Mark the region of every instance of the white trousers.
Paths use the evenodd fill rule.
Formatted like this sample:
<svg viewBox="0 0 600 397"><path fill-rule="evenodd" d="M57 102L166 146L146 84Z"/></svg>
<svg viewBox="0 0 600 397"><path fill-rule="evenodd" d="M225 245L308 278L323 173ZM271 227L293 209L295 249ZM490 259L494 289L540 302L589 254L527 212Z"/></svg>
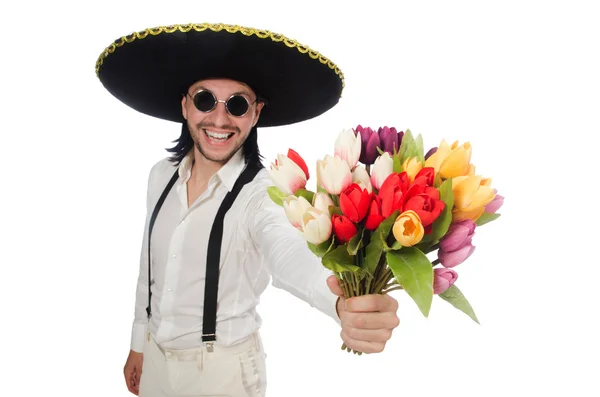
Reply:
<svg viewBox="0 0 600 397"><path fill-rule="evenodd" d="M266 390L266 375L265 354L259 333L255 333L242 342L230 347L213 346L214 351L210 352L204 347L186 350L176 350L163 348L157 345L152 337L146 339L139 393L139 397L264 397Z"/></svg>

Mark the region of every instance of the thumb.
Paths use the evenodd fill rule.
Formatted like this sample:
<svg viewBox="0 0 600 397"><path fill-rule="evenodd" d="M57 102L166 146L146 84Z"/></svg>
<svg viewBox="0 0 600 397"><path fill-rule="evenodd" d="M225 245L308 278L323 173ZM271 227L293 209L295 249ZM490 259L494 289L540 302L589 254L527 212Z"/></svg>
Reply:
<svg viewBox="0 0 600 397"><path fill-rule="evenodd" d="M329 288L333 294L340 297L344 297L344 293L339 283L339 281L336 276L332 275L327 278L327 284Z"/></svg>

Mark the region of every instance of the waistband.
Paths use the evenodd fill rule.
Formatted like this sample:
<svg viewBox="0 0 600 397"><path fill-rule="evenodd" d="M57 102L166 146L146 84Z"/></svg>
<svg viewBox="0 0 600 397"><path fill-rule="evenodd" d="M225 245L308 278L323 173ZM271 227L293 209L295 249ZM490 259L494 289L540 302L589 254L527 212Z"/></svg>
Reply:
<svg viewBox="0 0 600 397"><path fill-rule="evenodd" d="M174 349L160 346L152 337L152 343L156 345L156 346L166 358L181 361L195 361L199 355L204 355L216 358L223 356L228 356L240 354L251 349L257 351L262 348L260 336L258 331L252 334L248 337L240 342L230 346L226 346L215 344L212 347L212 351L208 351L206 346L200 346L196 348L186 349Z"/></svg>

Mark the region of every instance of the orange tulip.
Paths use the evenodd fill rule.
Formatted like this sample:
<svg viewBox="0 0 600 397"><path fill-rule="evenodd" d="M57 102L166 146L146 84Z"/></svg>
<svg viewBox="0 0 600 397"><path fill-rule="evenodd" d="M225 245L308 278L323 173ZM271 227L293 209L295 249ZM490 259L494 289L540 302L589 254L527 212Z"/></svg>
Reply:
<svg viewBox="0 0 600 397"><path fill-rule="evenodd" d="M422 239L424 235L424 228L419 217L416 212L409 210L400 214L397 218L392 229L395 239L403 246L412 246L419 243Z"/></svg>

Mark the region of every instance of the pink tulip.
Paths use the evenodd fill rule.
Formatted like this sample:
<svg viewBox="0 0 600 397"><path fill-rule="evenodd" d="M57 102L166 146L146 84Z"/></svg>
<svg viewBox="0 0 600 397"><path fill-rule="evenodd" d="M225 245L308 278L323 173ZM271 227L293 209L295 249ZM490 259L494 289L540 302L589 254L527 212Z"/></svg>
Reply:
<svg viewBox="0 0 600 397"><path fill-rule="evenodd" d="M502 206L504 201L504 197L501 195L496 194L495 198L488 204L485 207L484 212L491 213L495 213Z"/></svg>
<svg viewBox="0 0 600 397"><path fill-rule="evenodd" d="M470 219L466 219L466 220L450 225L448 231L440 240L440 250L447 252L451 252L459 249L465 245L471 242L476 226L475 222Z"/></svg>
<svg viewBox="0 0 600 397"><path fill-rule="evenodd" d="M454 270L445 268L435 268L434 271L434 280L433 284L434 294L440 294L444 292L455 283L456 279L458 278L458 274Z"/></svg>
<svg viewBox="0 0 600 397"><path fill-rule="evenodd" d="M460 249L453 251L448 252L444 251L440 248L437 253L438 253L438 259L443 266L447 268L451 268L456 266L462 263L474 252L475 248L471 243L468 243L463 245Z"/></svg>

